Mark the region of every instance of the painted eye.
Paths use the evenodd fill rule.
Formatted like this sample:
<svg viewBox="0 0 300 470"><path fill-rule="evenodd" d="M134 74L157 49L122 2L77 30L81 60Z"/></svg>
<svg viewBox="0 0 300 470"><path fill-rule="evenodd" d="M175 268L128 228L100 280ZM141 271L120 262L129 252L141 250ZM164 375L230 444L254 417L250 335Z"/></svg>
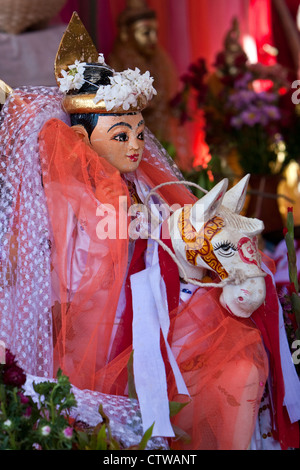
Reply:
<svg viewBox="0 0 300 470"><path fill-rule="evenodd" d="M124 142L128 141L128 136L125 132L123 133L118 134L112 138L114 139L112 140L115 140L119 142Z"/></svg>
<svg viewBox="0 0 300 470"><path fill-rule="evenodd" d="M144 140L144 132L142 132L138 134L137 138L140 140Z"/></svg>
<svg viewBox="0 0 300 470"><path fill-rule="evenodd" d="M215 246L214 247L214 251L218 253L217 254L223 257L230 257L234 255L237 250L237 247L233 244L229 242L225 241L227 242L221 242Z"/></svg>

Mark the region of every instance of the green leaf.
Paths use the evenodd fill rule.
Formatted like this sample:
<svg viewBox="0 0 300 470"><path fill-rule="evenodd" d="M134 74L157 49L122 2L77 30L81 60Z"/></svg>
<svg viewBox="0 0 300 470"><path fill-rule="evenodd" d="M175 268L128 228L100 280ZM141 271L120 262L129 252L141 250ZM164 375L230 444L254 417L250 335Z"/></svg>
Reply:
<svg viewBox="0 0 300 470"><path fill-rule="evenodd" d="M137 395L135 387L134 377L133 368L133 357L134 351L132 351L130 355L130 357L127 364L128 382L128 394L129 398L136 399L137 399Z"/></svg>
<svg viewBox="0 0 300 470"><path fill-rule="evenodd" d="M109 450L120 450L120 446L118 442L113 438L111 437L109 444Z"/></svg>
<svg viewBox="0 0 300 470"><path fill-rule="evenodd" d="M145 449L150 438L151 438L154 426L155 423L153 423L151 427L147 429L143 436L141 442L139 444L138 448L139 450L143 450Z"/></svg>
<svg viewBox="0 0 300 470"><path fill-rule="evenodd" d="M189 402L182 403L178 402L169 402L170 416L171 417L172 417L179 413Z"/></svg>
<svg viewBox="0 0 300 470"><path fill-rule="evenodd" d="M97 435L96 442L96 450L107 450L107 441L106 428L105 424L103 424L100 429L100 430Z"/></svg>
<svg viewBox="0 0 300 470"><path fill-rule="evenodd" d="M87 433L82 431L77 431L78 444L79 448L79 449L83 450L87 450L89 447L89 437Z"/></svg>

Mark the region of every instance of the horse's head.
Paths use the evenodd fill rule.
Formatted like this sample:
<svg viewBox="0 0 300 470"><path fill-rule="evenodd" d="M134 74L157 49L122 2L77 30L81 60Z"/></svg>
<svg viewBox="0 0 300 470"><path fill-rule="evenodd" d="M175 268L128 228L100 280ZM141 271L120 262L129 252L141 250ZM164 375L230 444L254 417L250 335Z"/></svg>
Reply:
<svg viewBox="0 0 300 470"><path fill-rule="evenodd" d="M239 215L245 203L246 192L250 176L248 175L227 192L228 180L224 179L193 205L186 206L174 212L169 219L169 227L173 246L176 256L185 272L185 277L199 281L205 276L207 270L214 272L222 282L223 289L220 299L221 304L229 311L237 316L248 317L262 304L265 298L265 284L258 247L257 235L262 232L264 225L260 220L247 218Z"/></svg>

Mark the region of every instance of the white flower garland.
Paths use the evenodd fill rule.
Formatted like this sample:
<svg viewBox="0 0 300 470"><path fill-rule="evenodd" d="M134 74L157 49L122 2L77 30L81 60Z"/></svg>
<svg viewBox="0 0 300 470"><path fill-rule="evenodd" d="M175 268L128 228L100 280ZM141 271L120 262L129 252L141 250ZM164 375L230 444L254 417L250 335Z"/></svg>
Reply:
<svg viewBox="0 0 300 470"><path fill-rule="evenodd" d="M111 85L107 86L93 84L98 90L94 99L95 104L103 100L108 111L122 107L125 111L129 110L131 106L136 108L139 98L144 97L146 101L151 100L157 93L153 85L153 79L148 71L142 74L138 68L134 70L129 69L122 72L114 72L113 76L109 77ZM76 60L74 64L68 66L68 71L62 70L61 72L63 77L58 79L60 90L65 93L73 89L80 89L84 82L88 82L84 77L84 68L90 64ZM103 54L99 54L98 60L99 64L105 66L105 62Z"/></svg>

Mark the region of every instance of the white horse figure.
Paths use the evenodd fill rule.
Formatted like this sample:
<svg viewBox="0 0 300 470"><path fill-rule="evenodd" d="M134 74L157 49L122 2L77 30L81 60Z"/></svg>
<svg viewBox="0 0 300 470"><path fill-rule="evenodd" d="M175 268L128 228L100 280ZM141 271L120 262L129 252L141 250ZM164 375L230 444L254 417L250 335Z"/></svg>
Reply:
<svg viewBox="0 0 300 470"><path fill-rule="evenodd" d="M248 175L227 192L228 180L224 179L200 199L194 203L177 209L167 218L167 222L174 253L169 252L178 266L180 278L189 285L220 288L220 304L229 312L230 316L247 318L262 305L266 296L265 274L261 267L261 257L258 247L258 235L265 229L262 221L245 217L240 214L244 206L250 174ZM213 376L209 385L202 386L202 380L207 380L205 367L193 366L193 356L187 356L187 370L179 356L193 337L195 345L203 344L198 339L202 333L197 331L199 324L203 324L202 318L209 321L206 312L201 311L201 303L197 304L200 311L193 310L195 304L192 297L191 302L187 304L186 310L192 309L192 316L201 318L201 322L196 321L192 329L176 343L172 343L172 349L177 356L180 369L191 396L198 397L198 407L209 410L216 405L214 415L216 420L220 419L216 433L216 443L221 442L225 449L245 449L249 447L257 416L266 376L267 365L262 375L251 358L232 357L220 367L217 374ZM174 338L178 331L185 331L184 327L189 320L189 312L186 317L175 317ZM188 431L200 436L206 424L202 420ZM190 409L185 410L192 424L198 412L192 403ZM234 408L225 401L229 397L240 396ZM258 342L257 354L264 350L260 338ZM208 283L202 279L209 274L212 281ZM219 409L218 405L223 402L224 406ZM204 349L199 352L200 357Z"/></svg>
<svg viewBox="0 0 300 470"><path fill-rule="evenodd" d="M245 202L246 193L250 175L247 175L231 189L227 191L228 180L224 179L192 206L186 206L175 211L168 220L169 229L172 243L179 267L180 278L201 286L201 280L206 274L208 270L217 274L221 281L218 286L223 288L220 298L220 302L230 313L239 317L248 317L264 303L266 293L265 286L264 273L261 268L261 258L259 253L257 236L263 231L264 225L262 221L245 217L240 214Z"/></svg>

